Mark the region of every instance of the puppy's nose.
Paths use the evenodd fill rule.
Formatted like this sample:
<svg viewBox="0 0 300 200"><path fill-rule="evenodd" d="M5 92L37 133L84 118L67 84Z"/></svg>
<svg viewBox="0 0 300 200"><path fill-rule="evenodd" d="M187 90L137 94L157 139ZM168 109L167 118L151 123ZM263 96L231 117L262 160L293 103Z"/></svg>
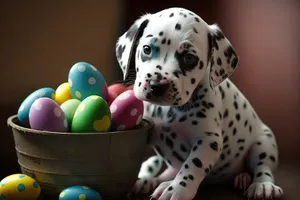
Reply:
<svg viewBox="0 0 300 200"><path fill-rule="evenodd" d="M169 83L159 83L152 81L150 81L149 85L152 93L156 96L163 96L165 92L166 92L170 85Z"/></svg>

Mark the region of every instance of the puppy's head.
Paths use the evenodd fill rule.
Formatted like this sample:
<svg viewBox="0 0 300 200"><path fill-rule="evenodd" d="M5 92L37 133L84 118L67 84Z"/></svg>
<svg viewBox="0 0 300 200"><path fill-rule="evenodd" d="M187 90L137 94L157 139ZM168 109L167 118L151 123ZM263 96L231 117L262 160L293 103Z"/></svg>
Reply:
<svg viewBox="0 0 300 200"><path fill-rule="evenodd" d="M118 40L116 46L116 52L118 61L123 72L124 80L128 82L128 79L134 80L134 92L138 99L160 105L178 106L187 103L196 88L201 81L207 81L212 89L219 84L231 74L237 65L238 58L232 46L217 25L209 25L193 12L182 8L170 8L154 14L147 14L139 18Z"/></svg>

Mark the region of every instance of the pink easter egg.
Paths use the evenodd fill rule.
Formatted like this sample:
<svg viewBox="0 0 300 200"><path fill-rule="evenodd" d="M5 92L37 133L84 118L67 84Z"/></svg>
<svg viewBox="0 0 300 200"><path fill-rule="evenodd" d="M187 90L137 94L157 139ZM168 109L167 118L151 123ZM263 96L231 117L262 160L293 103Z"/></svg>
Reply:
<svg viewBox="0 0 300 200"><path fill-rule="evenodd" d="M144 110L142 101L136 98L134 94L133 90L127 90L122 93L114 100L110 106L110 109L112 117L112 130L115 131L119 131L131 129L135 128L142 121L143 115Z"/></svg>

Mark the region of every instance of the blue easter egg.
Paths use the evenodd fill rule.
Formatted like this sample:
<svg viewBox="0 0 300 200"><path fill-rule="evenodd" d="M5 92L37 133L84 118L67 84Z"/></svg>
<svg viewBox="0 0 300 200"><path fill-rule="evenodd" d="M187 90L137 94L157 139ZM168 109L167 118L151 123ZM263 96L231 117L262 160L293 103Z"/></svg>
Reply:
<svg viewBox="0 0 300 200"><path fill-rule="evenodd" d="M87 186L75 185L76 186L72 186L68 187L61 191L60 195L59 196L59 200L73 200L77 199L82 200L102 200L102 199L99 193L96 191Z"/></svg>
<svg viewBox="0 0 300 200"><path fill-rule="evenodd" d="M43 97L49 98L53 99L55 95L55 90L51 88L47 87L43 87L45 88L41 88L33 92L28 96L25 99L21 104L18 110L17 117L18 115L18 120L21 125L27 127L29 127L29 113L31 106L36 99Z"/></svg>
<svg viewBox="0 0 300 200"><path fill-rule="evenodd" d="M87 97L93 95L97 95L101 97L107 101L108 96L107 89L107 85L103 76L95 67L88 63L84 62L79 62L74 64L71 68L69 72L68 79L68 81L70 88L71 95L73 99L77 99L81 101L85 99Z"/></svg>

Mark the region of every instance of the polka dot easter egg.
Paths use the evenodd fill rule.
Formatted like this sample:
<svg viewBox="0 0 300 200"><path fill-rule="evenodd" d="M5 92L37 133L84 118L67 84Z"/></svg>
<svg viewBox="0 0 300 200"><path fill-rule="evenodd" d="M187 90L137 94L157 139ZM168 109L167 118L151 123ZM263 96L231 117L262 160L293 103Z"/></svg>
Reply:
<svg viewBox="0 0 300 200"><path fill-rule="evenodd" d="M108 99L107 101L110 106L111 104L115 99L118 96L126 90L126 87L121 84L112 84L114 85L110 85L108 88Z"/></svg>
<svg viewBox="0 0 300 200"><path fill-rule="evenodd" d="M105 132L110 130L111 124L111 115L110 111L109 106L105 100L101 97L96 95L91 95L82 101L76 110L72 122L72 126L71 131L74 132L78 133L87 132Z"/></svg>
<svg viewBox="0 0 300 200"><path fill-rule="evenodd" d="M68 123L64 113L60 107L54 100L47 98L38 98L32 105L29 114L29 121L31 129L46 131L60 132L64 132L68 130Z"/></svg>
<svg viewBox="0 0 300 200"><path fill-rule="evenodd" d="M143 115L144 108L143 107L143 102L135 97L133 90L127 90L118 96L113 102L110 106L110 110L112 115L112 130L115 131L119 131L131 129L137 126L141 122Z"/></svg>
<svg viewBox="0 0 300 200"><path fill-rule="evenodd" d="M59 196L59 200L102 200L102 199L99 193L91 188L86 186L82 186L76 185L74 186L72 186L68 187L61 191L60 195Z"/></svg>
<svg viewBox="0 0 300 200"><path fill-rule="evenodd" d="M55 94L55 90L51 88L47 87L43 88L41 88L33 92L25 98L23 102L21 104L18 110L17 116L19 122L22 126L29 127L29 113L31 106L35 100L42 97L46 97L51 98L53 99Z"/></svg>
<svg viewBox="0 0 300 200"><path fill-rule="evenodd" d="M81 102L77 99L71 99L64 102L64 103L60 105L60 106L64 113L66 118L67 118L68 123L68 127L71 128L72 121L76 110Z"/></svg>
<svg viewBox="0 0 300 200"><path fill-rule="evenodd" d="M57 88L55 92L55 96L54 100L60 105L66 101L72 98L71 96L69 83L67 82L60 84Z"/></svg>
<svg viewBox="0 0 300 200"><path fill-rule="evenodd" d="M34 179L29 176L22 174L14 174L6 177L0 182L0 199L3 200L11 200L9 199L18 200L35 200L40 196L41 190L40 186L39 185Z"/></svg>
<svg viewBox="0 0 300 200"><path fill-rule="evenodd" d="M68 77L68 81L70 88L72 98L73 98L77 99L81 101L88 97L92 95L96 95L100 96L104 99L106 100L108 95L107 92L107 86L105 80L103 76L95 67L88 63L84 62L79 62L75 64L74 64L70 70L69 73Z"/></svg>

